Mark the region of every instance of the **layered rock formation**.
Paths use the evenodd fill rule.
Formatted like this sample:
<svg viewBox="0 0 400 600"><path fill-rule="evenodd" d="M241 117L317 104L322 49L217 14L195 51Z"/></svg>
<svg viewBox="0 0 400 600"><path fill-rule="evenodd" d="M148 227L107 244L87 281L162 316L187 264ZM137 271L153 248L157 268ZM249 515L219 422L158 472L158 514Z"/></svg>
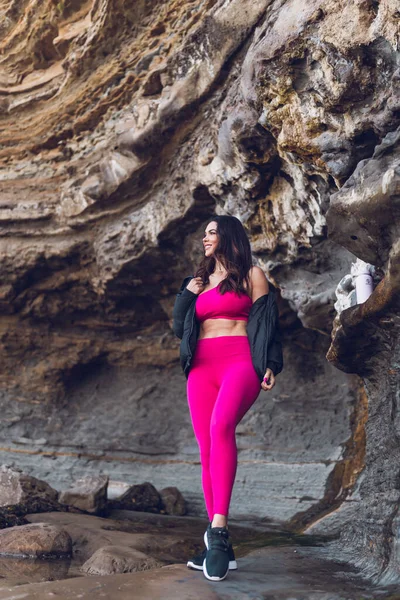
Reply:
<svg viewBox="0 0 400 600"><path fill-rule="evenodd" d="M311 530L339 531L341 536L337 552L351 560L377 581L390 584L398 581L399 472L400 445L399 440L399 383L400 369L399 340L400 274L399 267L400 212L398 201L400 190L400 129L386 136L371 158L360 162L353 174L342 188L332 197L328 220L332 236L364 258L384 268L385 276L365 303L345 310L335 320L328 359L344 371L357 372L363 376L368 400L368 419L366 423L366 445L365 468L352 493L336 512L323 521L314 525Z"/></svg>
<svg viewBox="0 0 400 600"><path fill-rule="evenodd" d="M267 0L213 0L173 2L25 2L0 3L0 202L1 310L2 458L16 461L52 483L69 484L73 475L112 469L123 479L134 474L159 486L175 484L176 464L182 465L178 485L193 507L202 506L195 446L185 406L185 383L177 365L178 343L169 329L174 296L182 279L200 259L203 224L214 211L238 216L247 227L256 261L281 291L280 303L286 364L275 390L246 417L240 439L241 477L238 481L235 513L290 519L295 527L304 527L343 503L362 478L368 482L353 504L362 506L357 527L378 549L362 557L378 578L387 567L394 573L396 474L382 477L382 494L391 493L383 521L367 527L374 488L382 470L393 472L397 454L395 387L398 381L394 304L397 294L399 169L396 131L400 123L399 16L397 1ZM370 303L344 311L334 322L334 289L355 256L379 266L383 277ZM358 548L359 537L347 533L344 542ZM333 343L326 358L333 321ZM380 408L391 400L390 414ZM47 464L57 457L57 471ZM376 441L384 433L386 448Z"/></svg>

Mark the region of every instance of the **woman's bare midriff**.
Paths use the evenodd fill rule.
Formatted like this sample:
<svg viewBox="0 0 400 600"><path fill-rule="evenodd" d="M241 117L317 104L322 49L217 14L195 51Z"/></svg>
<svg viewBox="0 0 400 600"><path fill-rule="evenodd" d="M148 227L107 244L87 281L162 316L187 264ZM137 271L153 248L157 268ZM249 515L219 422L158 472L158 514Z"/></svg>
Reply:
<svg viewBox="0 0 400 600"><path fill-rule="evenodd" d="M234 320L219 318L217 319L207 319L200 324L199 339L227 336L247 336L247 321L243 320Z"/></svg>

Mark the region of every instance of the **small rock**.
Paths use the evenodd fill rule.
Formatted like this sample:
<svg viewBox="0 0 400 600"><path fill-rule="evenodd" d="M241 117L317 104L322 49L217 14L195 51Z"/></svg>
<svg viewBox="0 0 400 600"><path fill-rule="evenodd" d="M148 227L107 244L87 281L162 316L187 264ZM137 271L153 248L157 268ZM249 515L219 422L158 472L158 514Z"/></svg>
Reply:
<svg viewBox="0 0 400 600"><path fill-rule="evenodd" d="M123 494L132 486L124 481L109 480L107 490L107 496L108 500L113 500L120 497Z"/></svg>
<svg viewBox="0 0 400 600"><path fill-rule="evenodd" d="M184 498L180 491L175 487L168 487L161 490L160 493L164 509L165 512L170 515L181 516L186 515L186 503Z"/></svg>
<svg viewBox="0 0 400 600"><path fill-rule="evenodd" d="M162 509L162 504L161 497L157 490L151 483L145 482L146 483L131 486L127 491L118 498L110 502L113 509L131 510L157 513Z"/></svg>
<svg viewBox="0 0 400 600"><path fill-rule="evenodd" d="M30 524L7 528L0 531L0 555L29 558L41 558L57 556L67 557L72 555L72 541L68 533L64 530L58 527L45 523Z"/></svg>
<svg viewBox="0 0 400 600"><path fill-rule="evenodd" d="M61 492L59 502L79 509L91 513L99 513L105 508L107 500L107 489L109 478L108 474L98 476L87 476L76 480L70 488Z"/></svg>
<svg viewBox="0 0 400 600"><path fill-rule="evenodd" d="M154 559L139 551L128 547L123 547L110 545L98 549L79 569L86 573L96 575L106 575L118 573L127 573L148 570L162 565Z"/></svg>
<svg viewBox="0 0 400 600"><path fill-rule="evenodd" d="M38 512L44 510L54 510L58 505L58 492L45 482L34 477L24 473L19 469L5 465L0 466L0 506L10 506L23 505L24 512Z"/></svg>

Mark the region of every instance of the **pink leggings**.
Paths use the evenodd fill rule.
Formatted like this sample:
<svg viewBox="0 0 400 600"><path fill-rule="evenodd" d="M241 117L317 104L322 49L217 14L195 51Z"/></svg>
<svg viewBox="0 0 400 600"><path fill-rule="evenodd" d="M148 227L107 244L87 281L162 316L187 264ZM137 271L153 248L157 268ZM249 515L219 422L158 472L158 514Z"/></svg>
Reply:
<svg viewBox="0 0 400 600"><path fill-rule="evenodd" d="M202 483L205 501L209 519L213 519L214 514L228 515L230 501L237 468L237 451L235 435L235 428L257 398L261 389L261 384L252 363L248 336L222 336L213 338L205 338L198 340L187 384L188 401L194 432L199 446L202 469Z"/></svg>

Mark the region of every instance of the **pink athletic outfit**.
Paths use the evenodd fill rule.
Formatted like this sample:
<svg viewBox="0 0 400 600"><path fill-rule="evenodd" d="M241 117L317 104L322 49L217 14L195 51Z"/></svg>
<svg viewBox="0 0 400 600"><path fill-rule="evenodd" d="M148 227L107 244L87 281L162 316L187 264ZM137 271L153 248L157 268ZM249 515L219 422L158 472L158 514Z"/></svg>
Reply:
<svg viewBox="0 0 400 600"><path fill-rule="evenodd" d="M194 431L199 446L202 469L202 484L209 520L213 519L214 514L228 515L230 501L237 468L237 451L235 435L236 427L257 398L261 389L261 384L253 366L248 337L244 336L226 336L198 339L196 347L193 362L188 378L187 387L188 402ZM237 294L231 291L220 295L218 286L200 294L196 301L196 318L201 322L207 319L222 318L236 320L247 320L252 303L251 299L245 294Z"/></svg>

